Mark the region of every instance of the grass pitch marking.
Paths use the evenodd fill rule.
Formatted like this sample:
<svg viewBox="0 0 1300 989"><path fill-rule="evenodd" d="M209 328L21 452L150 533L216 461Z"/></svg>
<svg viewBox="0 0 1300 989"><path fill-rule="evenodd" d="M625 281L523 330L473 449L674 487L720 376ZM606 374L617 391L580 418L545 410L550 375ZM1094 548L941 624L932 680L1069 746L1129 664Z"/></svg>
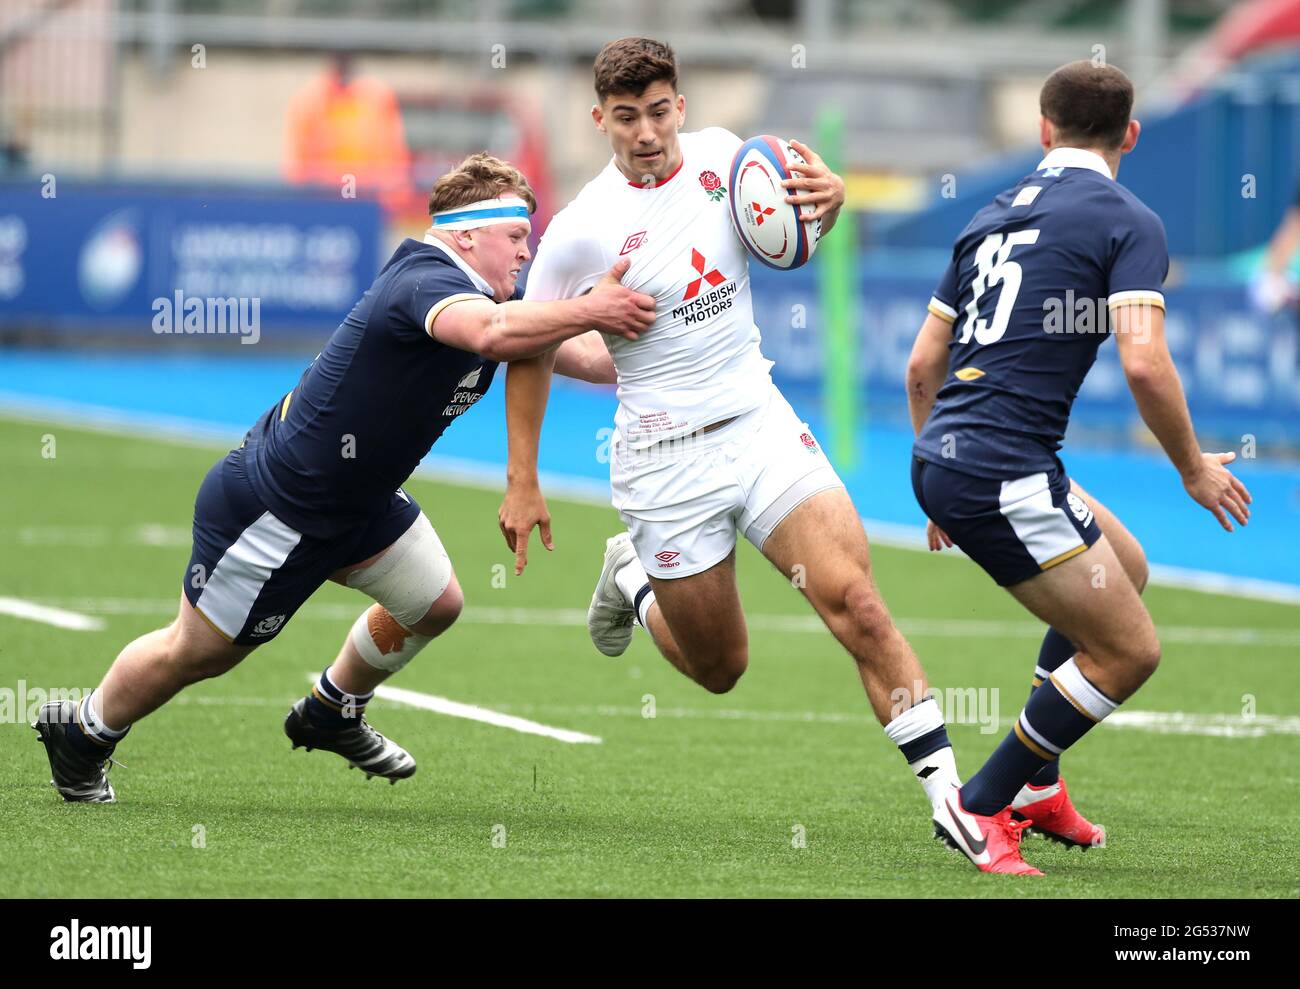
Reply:
<svg viewBox="0 0 1300 989"><path fill-rule="evenodd" d="M949 638L1011 638L1041 639L1045 627L1032 618L1021 620L915 618L896 617L895 622L907 636ZM1261 629L1220 626L1190 626L1159 624L1156 631L1164 643L1216 644L1244 647L1300 647L1300 629ZM504 608L469 605L462 612L459 623L483 625L522 625L585 628L586 611L582 609L513 607ZM47 598L49 604L74 608L100 615L175 615L176 601L160 598L68 598ZM750 630L779 633L828 634L824 624L816 614L747 614ZM300 621L354 621L358 606L326 602L308 603L295 618Z"/></svg>
<svg viewBox="0 0 1300 989"><path fill-rule="evenodd" d="M124 531L108 526L89 525L75 526L24 526L18 530L18 542L26 546L72 546L80 548L91 546L104 546L112 543L131 544L168 548L190 548L192 541L192 532L189 526L164 525L159 523L143 523Z"/></svg>
<svg viewBox="0 0 1300 989"><path fill-rule="evenodd" d="M46 624L61 628L80 631L102 631L106 626L102 619L72 611L11 597L0 597L0 614L5 614Z"/></svg>
<svg viewBox="0 0 1300 989"><path fill-rule="evenodd" d="M540 735L573 744L602 744L602 738L580 732L552 727L520 717L433 695L380 684L375 691L376 697L441 714L480 722L528 734ZM308 681L314 683L318 675L308 673Z"/></svg>
<svg viewBox="0 0 1300 989"><path fill-rule="evenodd" d="M1273 735L1300 735L1300 716L1265 714L1246 715L1201 712L1120 710L1103 721L1102 727L1152 732L1159 734L1179 734L1226 738L1255 738ZM494 711L433 696L381 685L376 695L390 701L459 716L455 711L443 710L443 705L485 713L499 719L531 725L537 724L507 713L511 709L523 712L565 716L645 719L641 707L620 705L500 704L505 711ZM716 708L658 707L655 717L670 719L849 725L856 727L876 725L875 718L864 712L753 710ZM221 707L268 707L287 709L295 699L245 696L206 696L181 694L169 704ZM547 733L559 732L580 737L576 741L602 742L600 738L539 725ZM408 695L439 703L436 708L423 703L413 703L395 694ZM1001 718L1000 728L1010 728L1016 719ZM948 724L950 728L968 726Z"/></svg>

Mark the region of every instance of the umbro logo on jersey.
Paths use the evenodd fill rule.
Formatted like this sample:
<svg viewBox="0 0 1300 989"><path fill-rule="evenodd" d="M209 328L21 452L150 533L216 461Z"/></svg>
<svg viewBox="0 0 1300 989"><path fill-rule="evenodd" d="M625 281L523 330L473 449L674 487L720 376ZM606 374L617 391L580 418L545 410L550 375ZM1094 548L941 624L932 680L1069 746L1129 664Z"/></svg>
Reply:
<svg viewBox="0 0 1300 989"><path fill-rule="evenodd" d="M250 632L250 637L261 637L268 636L276 632L283 624L288 616L281 614L265 618L258 622Z"/></svg>
<svg viewBox="0 0 1300 989"><path fill-rule="evenodd" d="M715 288L726 281L726 277L716 267L706 271L707 262L704 256L697 250L692 248L692 265L700 277L696 278L688 284L682 301L690 300L698 294L703 282L707 282L710 286Z"/></svg>
<svg viewBox="0 0 1300 989"><path fill-rule="evenodd" d="M660 568L667 568L675 567L680 565L677 559L681 554L676 551L669 551L665 550L655 554L655 559L660 561Z"/></svg>
<svg viewBox="0 0 1300 989"><path fill-rule="evenodd" d="M465 375L457 384L457 388L473 388L477 386L480 377L481 367L479 367Z"/></svg>
<svg viewBox="0 0 1300 989"><path fill-rule="evenodd" d="M618 256L622 256L644 245L647 232L643 230L627 237L621 250Z"/></svg>

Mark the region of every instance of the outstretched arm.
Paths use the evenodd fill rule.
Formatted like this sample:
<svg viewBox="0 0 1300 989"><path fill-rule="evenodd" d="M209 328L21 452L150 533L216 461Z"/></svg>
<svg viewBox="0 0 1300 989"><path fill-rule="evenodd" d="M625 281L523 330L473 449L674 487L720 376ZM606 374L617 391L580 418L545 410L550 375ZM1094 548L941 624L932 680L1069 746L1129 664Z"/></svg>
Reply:
<svg viewBox="0 0 1300 989"><path fill-rule="evenodd" d="M1226 531L1234 531L1229 515L1242 525L1248 524L1251 496L1242 482L1231 474L1224 465L1235 459L1235 453L1202 453L1197 441L1179 377L1166 343L1163 310L1153 305L1131 304L1114 307L1111 316L1122 366L1140 414L1180 474L1189 496L1212 513Z"/></svg>
<svg viewBox="0 0 1300 989"><path fill-rule="evenodd" d="M589 293L578 298L543 302L515 300L497 304L484 297L472 295L453 296L428 311L426 332L442 343L498 361L513 361L536 357L569 338L593 329L634 340L654 323L655 298L620 285L620 281L630 262L625 258L617 262Z"/></svg>
<svg viewBox="0 0 1300 989"><path fill-rule="evenodd" d="M542 543L548 551L554 549L550 526L550 516L539 486L537 463L541 428L548 399L555 353L550 350L539 357L511 362L506 374L506 414L508 438L507 490L499 512L499 525L508 546L516 555L515 575L521 575L527 563L527 551L532 529L539 526Z"/></svg>

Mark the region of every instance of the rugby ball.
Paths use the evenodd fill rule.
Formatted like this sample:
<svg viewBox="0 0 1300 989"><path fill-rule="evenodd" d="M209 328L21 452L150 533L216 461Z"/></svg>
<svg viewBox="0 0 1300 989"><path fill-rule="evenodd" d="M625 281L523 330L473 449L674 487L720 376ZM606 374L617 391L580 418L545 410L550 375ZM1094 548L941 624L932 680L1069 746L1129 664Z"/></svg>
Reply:
<svg viewBox="0 0 1300 989"><path fill-rule="evenodd" d="M751 255L769 267L786 270L801 267L812 257L820 235L821 221L804 223L799 216L815 212L815 206L808 204L798 206L786 203L784 198L791 193L780 182L792 177L791 166L806 161L786 140L768 135L760 135L744 142L734 156L730 170L729 196L732 219L738 235Z"/></svg>

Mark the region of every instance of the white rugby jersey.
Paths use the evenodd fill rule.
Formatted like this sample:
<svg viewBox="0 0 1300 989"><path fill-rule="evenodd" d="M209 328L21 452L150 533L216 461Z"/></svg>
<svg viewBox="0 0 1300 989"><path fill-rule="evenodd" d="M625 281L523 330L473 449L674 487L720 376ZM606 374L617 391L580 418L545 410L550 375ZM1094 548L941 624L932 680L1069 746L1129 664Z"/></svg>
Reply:
<svg viewBox="0 0 1300 989"><path fill-rule="evenodd" d="M650 189L628 181L613 161L550 221L527 279L525 301L575 298L592 287L622 255L632 262L621 283L657 299L656 322L636 341L605 335L618 375L617 429L629 447L641 448L757 408L768 396L772 363L763 357L752 309L747 254L731 223L726 186L730 164L742 141L724 128L711 128L679 135L683 163L673 174Z"/></svg>

